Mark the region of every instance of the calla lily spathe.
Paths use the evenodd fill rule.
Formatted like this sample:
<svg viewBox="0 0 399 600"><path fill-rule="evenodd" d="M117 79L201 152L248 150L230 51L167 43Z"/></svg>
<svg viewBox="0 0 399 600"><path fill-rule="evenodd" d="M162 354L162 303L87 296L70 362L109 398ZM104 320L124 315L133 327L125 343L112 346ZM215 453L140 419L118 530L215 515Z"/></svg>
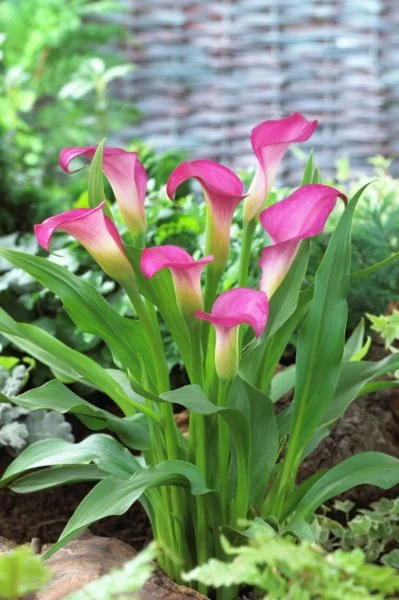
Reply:
<svg viewBox="0 0 399 600"><path fill-rule="evenodd" d="M311 137L317 126L317 121L307 121L305 117L299 113L295 113L287 117L277 120L267 120L257 125L251 132L251 144L258 161L256 171L244 204L244 218L247 223L257 216L262 209L274 182L279 165L290 144L306 141Z"/></svg>
<svg viewBox="0 0 399 600"><path fill-rule="evenodd" d="M207 217L208 221L207 230L206 253L215 256L211 267L220 271L224 268L228 257L230 241L230 232L233 215L238 204L244 198L242 181L230 169L218 163L208 160L196 160L182 163L170 174L167 186L167 193L170 198L174 198L177 188L188 179L193 178L200 183L207 202Z"/></svg>
<svg viewBox="0 0 399 600"><path fill-rule="evenodd" d="M271 238L272 244L264 248L259 262L262 272L260 288L270 299L285 277L295 257L301 240L310 237L320 234L323 230L327 220L335 205L338 197L342 198L346 203L347 197L334 187L318 184L311 184L303 186L283 200L265 209L260 215L260 222Z"/></svg>
<svg viewBox="0 0 399 600"><path fill-rule="evenodd" d="M267 323L269 308L268 301L265 293L247 288L239 288L226 291L219 296L213 305L211 313L199 311L196 314L197 318L210 322L215 326L216 332L215 365L218 376L224 379L233 379L237 373L239 358L239 325L248 324L253 330L257 337L261 336Z"/></svg>
<svg viewBox="0 0 399 600"><path fill-rule="evenodd" d="M77 239L93 257L106 274L118 282L126 281L134 277L134 272L125 252L119 233L113 222L103 214L104 202L92 209L73 209L51 217L34 227L36 237L38 242L46 251L50 252L50 245L52 236L57 230L65 232Z"/></svg>
<svg viewBox="0 0 399 600"><path fill-rule="evenodd" d="M183 249L177 246L170 245L161 246L143 249L140 266L142 272L146 277L151 278L162 269L167 268L170 270L174 283L179 309L184 316L191 318L197 310L203 310L203 301L201 289L201 274L206 265L213 261L213 256L206 256L196 261Z"/></svg>
<svg viewBox="0 0 399 600"><path fill-rule="evenodd" d="M146 220L144 204L147 184L147 175L145 169L135 153L112 147L105 147L103 151L103 170L112 188L123 219L130 232L135 236L139 236L144 233L146 226ZM78 157L84 157L92 159L97 149L96 145L86 147L67 147L60 152L59 163L65 172L70 173L69 166L72 160Z"/></svg>

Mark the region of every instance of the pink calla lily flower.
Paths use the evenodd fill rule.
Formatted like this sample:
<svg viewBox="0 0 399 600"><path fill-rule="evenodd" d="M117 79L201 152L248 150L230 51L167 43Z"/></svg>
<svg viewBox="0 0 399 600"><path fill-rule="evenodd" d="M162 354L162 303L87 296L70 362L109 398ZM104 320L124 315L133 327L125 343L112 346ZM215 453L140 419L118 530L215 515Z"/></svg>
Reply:
<svg viewBox="0 0 399 600"><path fill-rule="evenodd" d="M146 220L144 204L147 184L147 175L145 169L135 153L112 147L105 147L103 151L103 170L112 188L123 219L130 232L136 237L145 232ZM62 149L59 158L59 164L65 172L70 173L69 166L72 160L78 157L93 159L97 146L88 147L69 147Z"/></svg>
<svg viewBox="0 0 399 600"><path fill-rule="evenodd" d="M213 305L211 313L196 311L197 318L210 322L216 327L215 365L218 376L224 379L233 379L237 373L239 358L239 325L246 323L251 327L257 337L261 336L266 326L269 309L268 301L265 293L246 288L230 289L218 297Z"/></svg>
<svg viewBox="0 0 399 600"><path fill-rule="evenodd" d="M303 186L281 201L265 209L260 215L260 222L271 238L272 244L264 248L259 262L262 272L260 288L270 299L285 277L296 255L301 240L310 237L320 234L323 230L327 220L335 205L338 197L342 198L346 203L347 197L334 187L318 184L311 184Z"/></svg>
<svg viewBox="0 0 399 600"><path fill-rule="evenodd" d="M257 216L262 208L274 182L279 165L290 144L306 141L311 137L317 126L317 121L307 121L305 117L299 113L295 113L287 117L277 120L267 120L257 125L251 132L251 144L258 161L258 165L244 204L244 218L247 223Z"/></svg>
<svg viewBox="0 0 399 600"><path fill-rule="evenodd" d="M50 243L54 232L58 230L67 233L77 239L93 257L106 274L117 281L125 281L134 277L134 273L126 254L118 231L114 224L103 212L104 202L92 209L73 209L51 217L47 219L42 223L34 226L35 234L38 242L46 251L50 252Z"/></svg>
<svg viewBox="0 0 399 600"><path fill-rule="evenodd" d="M144 249L142 254L140 267L142 272L147 278L151 278L163 268L167 268L170 270L174 283L178 303L181 313L185 316L191 318L197 310L203 310L203 301L201 289L201 274L206 265L213 261L213 256L206 256L196 261L183 249L177 246L171 245L160 246Z"/></svg>
<svg viewBox="0 0 399 600"><path fill-rule="evenodd" d="M235 208L244 197L243 192L243 185L240 179L229 169L218 163L208 160L196 160L182 163L170 174L167 186L167 193L170 198L174 198L177 188L188 179L194 178L200 183L207 202L208 218L206 253L214 256L213 267L218 270L223 270L228 257L230 238L230 229Z"/></svg>

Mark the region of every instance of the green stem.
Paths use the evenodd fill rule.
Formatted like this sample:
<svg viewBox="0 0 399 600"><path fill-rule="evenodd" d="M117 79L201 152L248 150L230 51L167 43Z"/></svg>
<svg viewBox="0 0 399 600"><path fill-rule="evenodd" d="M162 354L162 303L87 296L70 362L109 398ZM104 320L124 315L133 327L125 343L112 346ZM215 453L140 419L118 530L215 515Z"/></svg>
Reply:
<svg viewBox="0 0 399 600"><path fill-rule="evenodd" d="M278 519L279 519L283 511L285 499L292 489L294 485L299 463L298 456L297 433L299 429L294 427L288 443L287 452L283 461L282 468L270 493L273 499L266 502L270 507L270 513Z"/></svg>
<svg viewBox="0 0 399 600"><path fill-rule="evenodd" d="M218 464L219 486L221 494L222 508L225 523L230 522L229 482L230 447L229 431L228 426L222 416L218 415L218 422L217 447ZM229 388L230 382L226 380L219 380L218 400L217 405L224 408L227 404L227 393Z"/></svg>
<svg viewBox="0 0 399 600"><path fill-rule="evenodd" d="M242 233L242 240L240 260L238 283L238 287L245 287L247 283L247 280L251 255L251 249L253 238L254 233L256 226L256 220L255 218L250 221L245 223Z"/></svg>
<svg viewBox="0 0 399 600"><path fill-rule="evenodd" d="M190 418L189 441L189 449L190 456L195 458L195 464L204 475L206 481L207 479L207 471L206 436L205 417L202 415L191 413ZM205 499L201 496L197 496L195 500L196 508L196 528L195 535L197 558L197 564L200 565L206 562L209 557L209 551L208 528ZM202 387L203 381L203 360L201 348L201 324L197 319L189 322L191 337L192 361L192 371L190 375L190 380L192 384L196 384ZM207 586L200 584L197 589L203 594L207 595Z"/></svg>
<svg viewBox="0 0 399 600"><path fill-rule="evenodd" d="M124 288L134 307L148 337L154 358L157 383L157 390L159 394L169 389L169 377L167 364L164 355L162 341L159 328L155 327L153 319L149 315L146 306L141 297L135 279L124 283ZM185 512L184 491L173 487L166 491L168 517L164 520L172 522L172 531L170 537L169 544L183 564L186 556L186 538L183 525ZM165 402L161 403L160 410L163 427L166 450L166 459L179 459L178 435L179 433L173 417L173 406ZM175 579L180 578L173 574Z"/></svg>

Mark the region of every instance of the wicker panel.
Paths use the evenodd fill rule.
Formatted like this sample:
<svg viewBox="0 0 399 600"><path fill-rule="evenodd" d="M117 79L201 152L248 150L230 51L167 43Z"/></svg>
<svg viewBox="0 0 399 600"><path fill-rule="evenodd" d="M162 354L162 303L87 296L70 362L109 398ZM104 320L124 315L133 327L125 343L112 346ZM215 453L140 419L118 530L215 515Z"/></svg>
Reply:
<svg viewBox="0 0 399 600"><path fill-rule="evenodd" d="M261 120L300 111L310 118L319 118L321 125L307 147L313 146L324 172L331 171L335 158L348 153L354 166L364 167L368 156L378 153L395 156L399 153L399 1L393 0L123 0L128 7L124 20L135 42L127 51L128 58L139 67L123 85L120 93L138 104L144 115L140 123L125 130L126 139L132 136L143 138L160 150L176 147L188 149L192 156L212 158L230 164L248 165L254 162L248 139L250 128ZM285 173L289 180L297 178L298 161L292 154L285 162Z"/></svg>

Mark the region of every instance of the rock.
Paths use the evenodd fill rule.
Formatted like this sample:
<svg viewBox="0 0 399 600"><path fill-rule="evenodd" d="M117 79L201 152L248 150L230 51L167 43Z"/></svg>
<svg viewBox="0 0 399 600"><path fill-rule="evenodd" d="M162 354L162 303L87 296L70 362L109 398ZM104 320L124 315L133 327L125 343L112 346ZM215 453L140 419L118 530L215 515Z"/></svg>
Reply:
<svg viewBox="0 0 399 600"><path fill-rule="evenodd" d="M184 586L177 585L164 575L161 571L157 571L144 586L142 590L139 593L139 600L206 600L206 597L198 592Z"/></svg>
<svg viewBox="0 0 399 600"><path fill-rule="evenodd" d="M120 567L127 561L132 559L138 553L127 544L115 539L95 536L87 532L67 544L50 558L46 562L53 575L50 585L36 596L37 600L57 600L63 598L68 594L81 588L90 582L116 568ZM43 552L49 547L43 547Z"/></svg>
<svg viewBox="0 0 399 600"><path fill-rule="evenodd" d="M96 536L87 531L77 538L67 544L50 558L46 562L53 575L52 581L47 588L36 595L34 600L60 600L72 592L76 591L115 568L119 567L136 556L137 552L129 545L116 539ZM139 596L140 600L207 600L204 596L188 588L175 584L164 575L161 571L157 570L140 592ZM44 546L43 552L50 547Z"/></svg>

